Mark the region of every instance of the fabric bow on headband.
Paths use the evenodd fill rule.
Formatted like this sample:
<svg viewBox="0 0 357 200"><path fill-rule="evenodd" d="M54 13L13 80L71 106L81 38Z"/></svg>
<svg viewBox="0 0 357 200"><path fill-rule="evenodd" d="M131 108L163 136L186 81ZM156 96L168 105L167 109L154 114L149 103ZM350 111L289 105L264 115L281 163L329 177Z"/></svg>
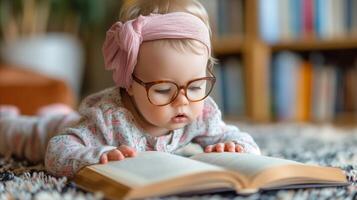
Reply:
<svg viewBox="0 0 357 200"><path fill-rule="evenodd" d="M113 79L117 87L128 88L132 81L132 74L137 61L138 54L141 43L145 41L150 41L160 39L178 39L182 38L195 39L205 44L210 54L211 49L209 31L207 27L201 19L191 14L183 12L173 12L175 13L161 14L151 14L147 16L140 16L133 20L128 21L123 24L122 22L116 22L107 32L106 39L103 46L103 53L106 70L113 70Z"/></svg>

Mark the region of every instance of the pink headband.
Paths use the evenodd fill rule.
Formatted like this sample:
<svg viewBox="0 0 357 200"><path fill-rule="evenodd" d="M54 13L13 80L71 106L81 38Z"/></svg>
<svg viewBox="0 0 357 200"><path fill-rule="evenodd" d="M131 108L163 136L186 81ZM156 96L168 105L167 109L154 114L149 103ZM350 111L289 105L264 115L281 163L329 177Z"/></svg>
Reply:
<svg viewBox="0 0 357 200"><path fill-rule="evenodd" d="M137 62L137 58L140 46L142 42L160 39L176 39L185 38L194 39L199 41L206 45L209 53L211 49L209 31L207 27L201 19L191 14L183 12L173 12L175 13L163 14L151 14L148 16L140 16L133 20L128 21L123 24L122 22L116 22L107 32L106 39L104 43L102 51L104 56L105 66L106 70L113 70L113 80L118 87L128 88L133 80L131 75Z"/></svg>

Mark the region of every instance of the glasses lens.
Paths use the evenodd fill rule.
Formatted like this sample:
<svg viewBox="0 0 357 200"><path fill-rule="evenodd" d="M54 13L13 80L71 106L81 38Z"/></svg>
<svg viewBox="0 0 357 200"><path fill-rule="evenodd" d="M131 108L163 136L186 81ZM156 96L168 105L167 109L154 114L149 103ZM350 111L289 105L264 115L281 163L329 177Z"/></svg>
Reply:
<svg viewBox="0 0 357 200"><path fill-rule="evenodd" d="M154 85L149 89L148 94L150 101L155 105L164 105L170 103L171 100L176 93L177 92L177 88L175 84L171 83L159 83Z"/></svg>
<svg viewBox="0 0 357 200"><path fill-rule="evenodd" d="M192 101L199 101L207 97L212 89L212 88L214 84L214 80L212 79L200 79L202 80L197 80L190 83L187 88L187 97Z"/></svg>

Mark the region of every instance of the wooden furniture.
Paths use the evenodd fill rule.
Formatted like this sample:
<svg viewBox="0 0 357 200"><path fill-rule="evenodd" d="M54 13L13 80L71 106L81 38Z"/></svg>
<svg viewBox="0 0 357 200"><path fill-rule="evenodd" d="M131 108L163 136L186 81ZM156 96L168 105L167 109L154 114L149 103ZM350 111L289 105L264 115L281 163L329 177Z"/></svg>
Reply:
<svg viewBox="0 0 357 200"><path fill-rule="evenodd" d="M214 52L216 56L223 56L233 54L241 54L245 68L246 102L247 109L246 116L249 120L261 122L268 122L272 120L270 107L271 103L270 78L270 63L274 52L285 50L298 51L332 50L357 49L357 38L348 38L328 40L309 39L286 42L282 42L272 45L270 45L263 41L259 33L259 0L244 0L244 25L245 23L243 37L235 36L233 35L225 37L215 38L213 44Z"/></svg>
<svg viewBox="0 0 357 200"><path fill-rule="evenodd" d="M36 111L42 106L55 103L60 103L68 105L74 107L76 103L75 97L72 91L68 85L63 81L52 78L30 71L22 69L18 67L10 67L0 63L0 106L5 104L18 106L22 114L29 115L36 114Z"/></svg>

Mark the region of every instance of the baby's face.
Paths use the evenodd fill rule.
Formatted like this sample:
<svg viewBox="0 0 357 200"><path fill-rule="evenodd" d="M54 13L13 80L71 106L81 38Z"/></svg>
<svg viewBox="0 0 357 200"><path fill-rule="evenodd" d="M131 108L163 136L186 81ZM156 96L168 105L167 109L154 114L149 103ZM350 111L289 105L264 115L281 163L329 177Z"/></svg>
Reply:
<svg viewBox="0 0 357 200"><path fill-rule="evenodd" d="M189 50L179 51L166 43L153 41L151 42L145 42L141 45L137 65L135 69L134 74L137 78L144 82L150 82L163 80L175 82L179 86L184 86L190 81L197 78L208 77L206 75L208 55L207 51L203 48L201 54L194 53ZM135 81L133 83L129 90L129 94L134 97L138 109L150 126L154 126L162 131L168 130L167 131L181 128L195 120L201 114L203 107L203 101L191 102L185 97L185 92L182 88L175 100L167 105L163 106L154 105L148 100L146 88ZM155 93L165 93L167 88L159 88Z"/></svg>

